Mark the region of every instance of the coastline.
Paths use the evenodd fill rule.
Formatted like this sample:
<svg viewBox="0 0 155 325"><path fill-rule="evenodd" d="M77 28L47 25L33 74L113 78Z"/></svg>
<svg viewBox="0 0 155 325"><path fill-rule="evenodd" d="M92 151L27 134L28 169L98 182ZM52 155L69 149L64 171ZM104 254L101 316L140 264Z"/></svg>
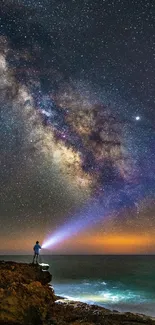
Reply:
<svg viewBox="0 0 155 325"><path fill-rule="evenodd" d="M56 299L56 303L62 304L66 304L74 306L74 308L82 306L87 306L85 307L92 306L94 307L92 308L102 309L100 310L105 310L109 313L120 314L120 315L131 314L138 316L145 317L143 318L148 318L152 320L155 320L155 316L151 316L147 315L144 313L135 312L133 313L129 311L127 311L123 312L115 309L111 309L92 303L94 304L87 303L89 302L84 302L74 299L75 298L71 299L66 297L56 296L57 300Z"/></svg>
<svg viewBox="0 0 155 325"><path fill-rule="evenodd" d="M0 324L3 325L65 325L69 324L72 325L124 325L140 325L144 324L149 325L155 325L155 318L150 317L143 314L136 314L128 312L122 313L116 310L112 311L103 307L97 305L93 305L77 301L67 299L64 297L56 296L53 287L49 284L52 280L52 276L48 270L49 266L45 265L35 265L31 264L0 261Z"/></svg>

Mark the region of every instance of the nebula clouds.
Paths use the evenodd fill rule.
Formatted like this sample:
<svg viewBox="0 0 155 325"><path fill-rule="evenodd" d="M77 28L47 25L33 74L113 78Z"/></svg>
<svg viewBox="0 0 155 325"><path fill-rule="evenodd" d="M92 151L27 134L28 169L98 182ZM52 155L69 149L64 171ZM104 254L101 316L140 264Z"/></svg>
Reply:
<svg viewBox="0 0 155 325"><path fill-rule="evenodd" d="M6 38L2 37L1 42L1 127L2 132L1 145L1 173L2 195L2 214L8 216L16 217L16 215L34 215L39 213L39 215L50 214L56 211L56 215L61 209L60 216L66 207L66 212L84 203L96 191L104 190L104 185L122 179L126 177L123 158L123 147L120 129L116 119L108 112L104 106L91 103L80 95L77 90L72 89L67 94L65 91L59 96L57 95L54 100L50 94L44 94L41 89L40 80L29 76L28 82L23 83L22 80L18 80L18 69L13 70L10 66L7 60L10 52L10 48ZM27 76L27 70L23 72Z"/></svg>
<svg viewBox="0 0 155 325"><path fill-rule="evenodd" d="M109 201L119 190L123 191L123 196L118 204L118 208L134 208L137 212L139 208L139 201L150 195L154 195L154 155L153 151L154 135L150 126L150 122L143 123L143 119L136 121L130 111L124 112L125 108L113 109L117 106L112 96L109 106L105 95L105 105L102 94L96 93L95 81L99 63L98 55L94 54L93 61L97 63L90 78L90 66L84 71L82 60L82 54L78 54L80 50L79 42L81 33L80 29L86 32L89 25L82 29L83 21L79 22L77 14L72 27L73 37L71 37L64 15L66 7L60 12L60 17L51 13L53 20L46 21L46 6L38 7L31 1L25 2L9 1L2 1L0 8L2 28L0 40L0 110L1 118L0 122L1 136L0 175L1 185L0 200L4 234L14 236L18 233L22 234L24 224L26 234L40 234L42 228L44 233L49 232L51 228L56 229L62 224L66 223L93 198L102 203L109 192ZM116 224L126 223L125 218L120 221L116 211ZM79 24L78 37L74 42L76 25ZM91 66L91 50L85 56ZM109 62L109 77L112 58L111 59L103 58ZM98 89L102 89L104 94L104 86L99 82ZM93 14L93 10L89 10L90 18ZM87 78L92 79L88 87ZM68 34L71 39L65 42ZM47 0L47 8L51 10L50 6ZM53 11L58 9L55 3ZM72 61L76 60L76 69ZM82 12L82 19L86 19ZM78 64L80 77L78 78ZM95 39L93 38L95 52ZM72 49L71 42L75 44ZM75 53L77 59L73 58ZM92 42L88 46L89 50ZM85 52L87 47L85 43Z"/></svg>

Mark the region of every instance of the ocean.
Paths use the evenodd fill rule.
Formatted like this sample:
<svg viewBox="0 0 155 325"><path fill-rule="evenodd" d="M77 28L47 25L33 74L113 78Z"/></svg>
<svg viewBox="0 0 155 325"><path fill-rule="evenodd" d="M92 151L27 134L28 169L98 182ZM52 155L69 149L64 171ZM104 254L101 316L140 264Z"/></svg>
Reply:
<svg viewBox="0 0 155 325"><path fill-rule="evenodd" d="M50 271L53 276L52 285L57 295L80 301L99 305L112 310L117 310L123 312L128 311L136 313L140 313L155 317L155 256L102 256L80 255L60 256L47 256L43 255L39 257L41 262L50 264ZM11 260L19 262L32 262L32 256L22 255L24 256L14 256L0 256L0 260Z"/></svg>

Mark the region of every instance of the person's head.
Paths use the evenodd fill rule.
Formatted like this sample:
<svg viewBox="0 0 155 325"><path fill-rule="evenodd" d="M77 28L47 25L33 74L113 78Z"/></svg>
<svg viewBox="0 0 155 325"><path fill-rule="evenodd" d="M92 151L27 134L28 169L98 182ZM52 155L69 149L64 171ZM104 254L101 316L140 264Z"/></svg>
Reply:
<svg viewBox="0 0 155 325"><path fill-rule="evenodd" d="M39 244L39 241L36 241L36 244Z"/></svg>

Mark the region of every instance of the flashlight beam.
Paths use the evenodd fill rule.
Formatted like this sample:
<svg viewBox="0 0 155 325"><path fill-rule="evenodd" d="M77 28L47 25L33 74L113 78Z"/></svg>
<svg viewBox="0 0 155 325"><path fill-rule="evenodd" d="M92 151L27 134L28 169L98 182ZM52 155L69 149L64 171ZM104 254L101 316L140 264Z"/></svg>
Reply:
<svg viewBox="0 0 155 325"><path fill-rule="evenodd" d="M59 229L59 230L44 241L42 247L46 249L59 243L67 239L72 236L76 235L78 232L82 231L86 228L96 224L97 223L108 216L120 211L125 208L131 207L132 208L137 209L138 203L143 198L147 195L154 196L154 191L152 190L154 185L149 181L147 192L145 186L140 184L134 188L130 185L125 186L123 189L117 188L108 190L104 195L102 194L98 197L91 199L83 209L79 212L74 215L71 220Z"/></svg>

